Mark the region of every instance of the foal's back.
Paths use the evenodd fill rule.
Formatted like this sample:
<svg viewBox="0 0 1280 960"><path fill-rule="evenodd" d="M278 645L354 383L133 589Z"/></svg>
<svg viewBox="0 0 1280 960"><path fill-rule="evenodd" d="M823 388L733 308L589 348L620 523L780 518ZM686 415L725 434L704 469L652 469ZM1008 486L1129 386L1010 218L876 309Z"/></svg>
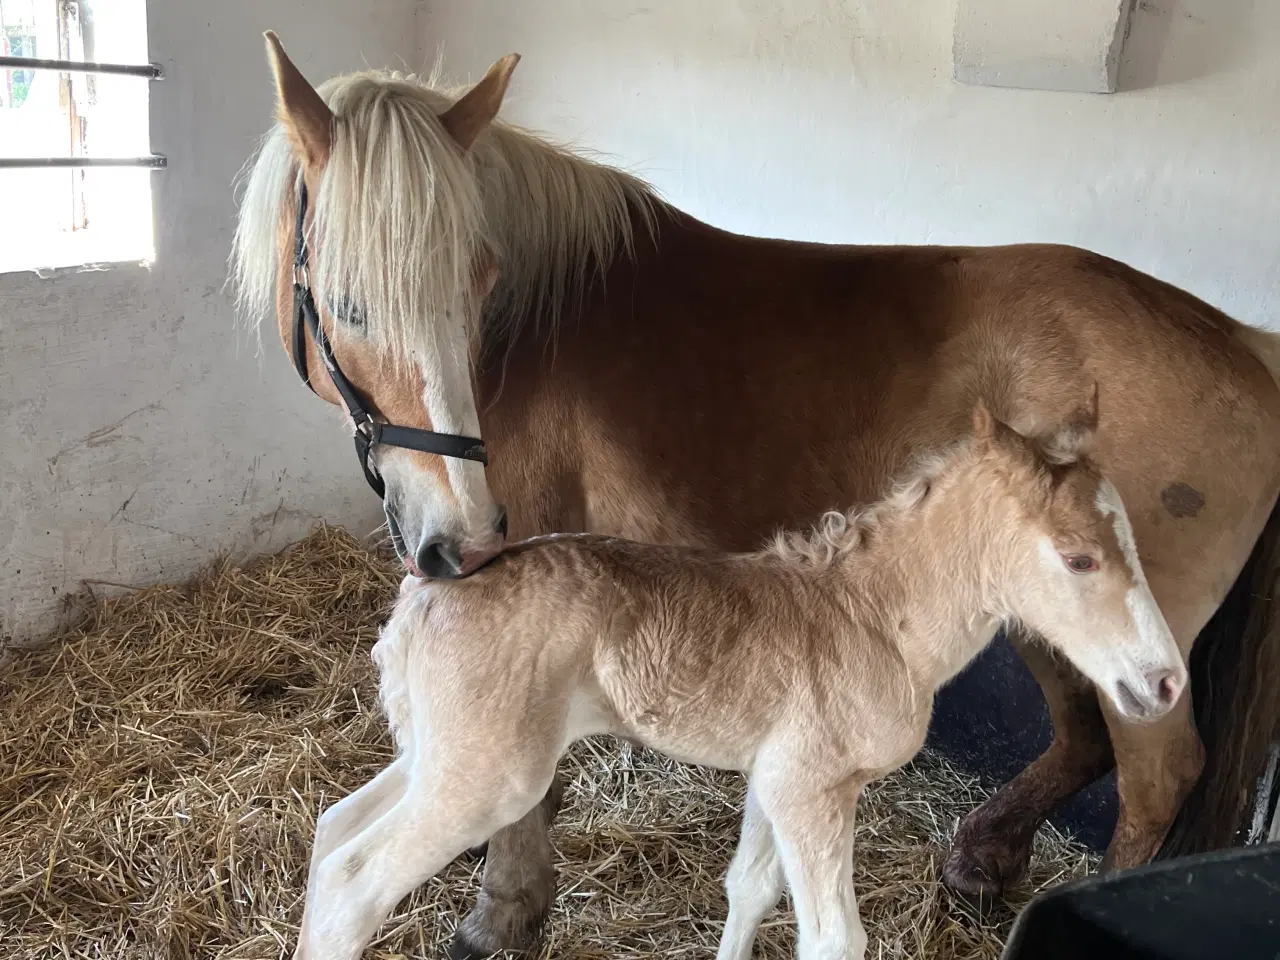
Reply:
<svg viewBox="0 0 1280 960"><path fill-rule="evenodd" d="M862 745L856 731L875 731L891 764L903 750L914 751L923 725L907 672L890 639L851 617L833 570L808 569L770 554L726 554L587 535L544 537L513 546L484 570L463 581L408 588L409 602L429 605L413 651L453 681L433 677L434 690L450 689L474 704L505 696L499 691L520 689L528 708L519 711L495 701L489 715L504 712L520 730L546 733L563 724L565 741L604 732L628 736L681 760L749 771L761 746L779 738L810 743L825 762ZM881 736L886 726L904 733L909 743Z"/></svg>

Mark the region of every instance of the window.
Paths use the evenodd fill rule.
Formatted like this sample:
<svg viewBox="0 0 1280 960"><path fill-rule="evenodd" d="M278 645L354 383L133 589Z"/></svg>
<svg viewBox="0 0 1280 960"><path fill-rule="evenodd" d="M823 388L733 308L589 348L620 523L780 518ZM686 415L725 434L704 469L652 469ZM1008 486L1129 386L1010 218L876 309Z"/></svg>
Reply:
<svg viewBox="0 0 1280 960"><path fill-rule="evenodd" d="M0 272L122 261L150 261L154 256L150 168L163 164L162 158L150 158L148 75L147 71L146 0L0 0L0 75ZM12 58L70 61L81 66L75 70L42 69L13 63ZM119 64L132 65L132 72L119 72Z"/></svg>

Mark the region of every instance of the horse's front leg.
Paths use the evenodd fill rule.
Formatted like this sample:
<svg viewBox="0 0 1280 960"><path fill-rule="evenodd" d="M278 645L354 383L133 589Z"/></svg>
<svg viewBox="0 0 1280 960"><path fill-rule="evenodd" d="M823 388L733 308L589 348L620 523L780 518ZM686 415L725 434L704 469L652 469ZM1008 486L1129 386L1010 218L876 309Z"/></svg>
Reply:
<svg viewBox="0 0 1280 960"><path fill-rule="evenodd" d="M401 756L369 782L324 811L319 817L311 856L304 909L295 960L304 960L309 918L316 889L316 879L320 864L335 850L363 831L375 821L401 801L407 788L409 768L408 758Z"/></svg>
<svg viewBox="0 0 1280 960"><path fill-rule="evenodd" d="M783 892L784 881L783 868L774 840L772 825L761 807L754 788L749 787L746 799L740 841L727 875L725 883L729 909L717 954L717 960L749 960L760 923L776 906Z"/></svg>
<svg viewBox="0 0 1280 960"><path fill-rule="evenodd" d="M961 823L943 870L943 880L954 892L980 900L994 900L1021 880L1026 873L1037 829L1058 806L1111 769L1113 761L1110 739L1094 687L1067 664L1052 657L1033 637L1009 636L1043 691L1051 714L1055 737L1046 752L973 812Z"/></svg>
<svg viewBox="0 0 1280 960"><path fill-rule="evenodd" d="M1137 724L1118 716L1106 700L1103 705L1115 752L1120 814L1103 863L1103 869L1122 869L1141 865L1152 859L1159 850L1181 806L1203 772L1205 757L1203 745L1195 728L1192 711L1192 692L1190 683L1171 712L1153 724ZM1201 607L1188 610L1174 603L1161 604L1185 661L1206 618ZM1165 585L1153 581L1153 590Z"/></svg>
<svg viewBox="0 0 1280 960"><path fill-rule="evenodd" d="M448 951L451 960L487 957L502 950L528 948L533 942L554 901L555 881L549 830L563 798L563 782L557 773L543 800L521 819L497 832L488 841L482 882L476 905L459 926Z"/></svg>
<svg viewBox="0 0 1280 960"><path fill-rule="evenodd" d="M464 851L534 802L522 795L498 796L503 785L490 778L471 783L456 773L463 765L452 762L441 765L448 775L435 774L434 783L413 776L399 801L324 858L315 871L310 916L298 950L309 960L356 960L396 903ZM495 757L490 765L499 768Z"/></svg>
<svg viewBox="0 0 1280 960"><path fill-rule="evenodd" d="M767 788L761 790L761 804L772 825L776 845L791 893L798 926L797 960L864 960L868 939L859 917L854 890L852 868L855 811L858 790L849 788L806 790L802 787L805 772L797 769L786 780L788 786L771 791Z"/></svg>

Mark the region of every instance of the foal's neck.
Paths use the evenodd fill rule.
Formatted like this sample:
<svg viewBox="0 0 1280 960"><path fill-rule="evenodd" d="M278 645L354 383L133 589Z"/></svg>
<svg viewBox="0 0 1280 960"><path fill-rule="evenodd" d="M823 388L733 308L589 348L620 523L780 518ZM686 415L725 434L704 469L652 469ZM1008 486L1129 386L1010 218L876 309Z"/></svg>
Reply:
<svg viewBox="0 0 1280 960"><path fill-rule="evenodd" d="M950 491L935 502L927 501L889 520L868 551L847 559L857 568L853 575L854 590L869 596L882 611L884 629L895 642L919 689L931 693L961 671L991 640L1004 614L999 585L1006 579L1017 530L1007 514L1008 500L968 484L965 489Z"/></svg>

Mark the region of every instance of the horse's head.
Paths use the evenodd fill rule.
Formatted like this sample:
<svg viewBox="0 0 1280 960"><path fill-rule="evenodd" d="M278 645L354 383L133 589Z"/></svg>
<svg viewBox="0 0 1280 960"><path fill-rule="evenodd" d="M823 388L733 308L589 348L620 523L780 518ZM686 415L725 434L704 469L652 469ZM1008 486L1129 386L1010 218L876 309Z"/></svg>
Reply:
<svg viewBox="0 0 1280 960"><path fill-rule="evenodd" d="M1093 398L1068 427L1047 438L1029 439L994 420L982 405L974 413L975 448L989 467L988 485L1013 499L1020 546L1002 577L1004 614L1030 627L1088 677L1126 718L1143 721L1154 720L1173 708L1187 682L1187 673L1177 645L1147 583L1127 515L1118 492L1086 455L1096 424L1096 389Z"/></svg>
<svg viewBox="0 0 1280 960"><path fill-rule="evenodd" d="M482 240L483 215L470 148L498 112L516 57L500 59L480 83L455 102L414 81L383 74L356 74L313 88L285 54L274 33L266 36L276 83L277 121L250 170L232 255L242 310L260 318L274 306L282 339L317 395L353 413L352 428L361 428L361 415L338 389L344 376L373 422L407 427L429 442L397 444L395 432L374 437L365 466L376 489L383 487L386 517L397 552L414 575L449 578L467 575L502 549L507 522L486 481L471 363L483 302L496 280L496 260ZM471 452L440 456L422 431L476 440ZM314 327L303 322L301 290L310 296L312 315L341 372L328 371Z"/></svg>

